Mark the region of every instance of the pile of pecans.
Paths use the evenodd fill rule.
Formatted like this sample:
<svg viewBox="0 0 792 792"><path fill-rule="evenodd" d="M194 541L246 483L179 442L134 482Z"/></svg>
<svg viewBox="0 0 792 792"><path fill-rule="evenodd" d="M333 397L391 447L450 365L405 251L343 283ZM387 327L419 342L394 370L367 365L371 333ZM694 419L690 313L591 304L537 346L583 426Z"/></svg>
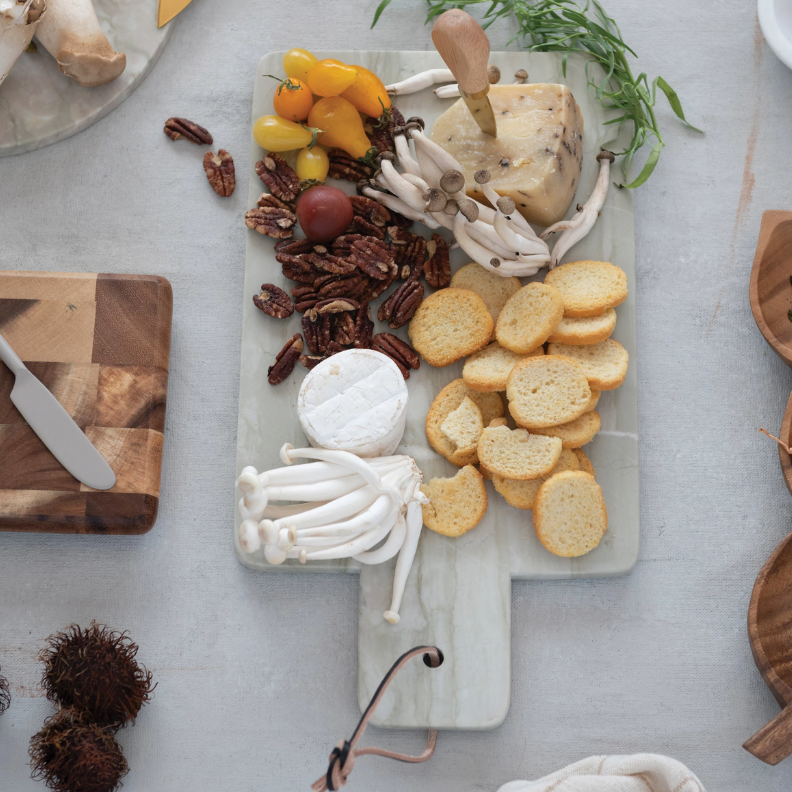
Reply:
<svg viewBox="0 0 792 792"><path fill-rule="evenodd" d="M350 197L354 214L351 226L331 243L318 245L306 239L295 239L296 201L302 188L295 172L281 156L270 153L256 165L256 171L271 192L261 194L256 208L246 212L245 223L249 228L278 240L275 249L284 277L296 283L289 295L275 284L265 283L253 298L255 306L273 318L286 319L296 311L302 315L302 334L293 335L268 371L268 382L273 385L281 383L290 375L298 361L309 369L336 353L352 348L371 348L391 357L407 380L410 370L419 368L420 358L411 346L391 333L375 334L369 304L397 285L377 310L377 318L393 330L408 324L424 297L422 275L431 288L445 288L450 282L449 248L444 239L436 234L429 240L410 231L411 222L368 197L358 195ZM349 177L358 176L356 167Z"/></svg>

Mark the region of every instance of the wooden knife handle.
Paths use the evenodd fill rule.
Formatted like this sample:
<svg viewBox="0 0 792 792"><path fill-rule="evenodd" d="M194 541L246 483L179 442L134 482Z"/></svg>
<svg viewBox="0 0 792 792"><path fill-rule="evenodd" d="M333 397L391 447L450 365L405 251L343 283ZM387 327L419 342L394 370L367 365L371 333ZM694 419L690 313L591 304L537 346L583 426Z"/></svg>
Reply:
<svg viewBox="0 0 792 792"><path fill-rule="evenodd" d="M437 50L455 77L461 89L468 94L472 94L489 89L487 72L490 50L490 44L486 33L475 19L461 9L452 9L439 16L433 26L431 35Z"/></svg>

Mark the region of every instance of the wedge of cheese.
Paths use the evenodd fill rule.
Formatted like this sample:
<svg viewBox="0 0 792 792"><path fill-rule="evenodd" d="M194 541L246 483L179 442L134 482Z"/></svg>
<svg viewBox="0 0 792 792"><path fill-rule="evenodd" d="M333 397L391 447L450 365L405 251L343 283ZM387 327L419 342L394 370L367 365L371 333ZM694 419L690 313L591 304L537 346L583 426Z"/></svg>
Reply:
<svg viewBox="0 0 792 792"><path fill-rule="evenodd" d="M577 189L582 163L583 117L574 97L566 86L554 84L491 85L489 95L495 115L498 132L497 139L482 133L462 100L457 102L438 118L432 131L432 139L457 159L464 168L467 192L470 196L487 203L473 177L478 169L487 169L491 175L490 185L501 195L511 197L522 215L530 222L546 227L564 218Z"/></svg>

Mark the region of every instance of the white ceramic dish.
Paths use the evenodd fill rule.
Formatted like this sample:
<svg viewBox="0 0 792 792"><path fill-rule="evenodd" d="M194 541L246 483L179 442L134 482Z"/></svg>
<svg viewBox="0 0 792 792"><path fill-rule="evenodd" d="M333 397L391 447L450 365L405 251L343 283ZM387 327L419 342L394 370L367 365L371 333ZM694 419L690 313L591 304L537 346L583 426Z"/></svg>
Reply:
<svg viewBox="0 0 792 792"><path fill-rule="evenodd" d="M768 44L775 54L787 67L792 68L792 0L758 0L758 13L760 25L764 36Z"/></svg>
<svg viewBox="0 0 792 792"><path fill-rule="evenodd" d="M157 29L158 0L136 0L129 2L114 0L93 0L102 29L115 49L127 55L126 70L114 81L104 86L85 88L61 73L54 58L39 44L37 53L23 53L0 88L0 156L8 156L35 150L67 138L91 126L120 105L144 79L156 62L171 35L174 25L173 21Z"/></svg>
<svg viewBox="0 0 792 792"><path fill-rule="evenodd" d="M372 721L384 726L482 729L497 727L507 715L510 695L510 628L511 578L551 579L618 576L629 572L638 558L639 533L634 231L631 191L611 189L599 220L590 235L571 250L564 260L601 259L614 262L626 271L631 295L617 310L618 322L614 335L630 352L630 366L624 386L603 395L597 408L602 417L602 431L585 449L596 469L609 513L609 529L600 546L585 557L568 560L551 555L541 546L532 527L530 513L512 508L488 484L489 508L480 525L460 539L449 539L424 529L403 600L399 625L385 623L382 613L389 607L394 562L361 568L354 562L346 561L270 566L262 553L244 554L236 539L239 517L235 521L235 548L241 564L266 572L359 572L361 577L359 644L359 700L364 707L392 662L403 652L416 645L436 644L445 652L445 663L427 676L421 664L406 667L391 686ZM299 314L278 322L255 308L251 299L265 281L289 290L294 284L284 279L274 256L274 241L249 230L244 293L237 474L248 464L263 470L281 466L277 453L284 442L307 446L296 413L297 394L306 371L299 366L287 381L274 388L267 384L267 370L287 339L300 329ZM606 140L605 113L587 88L582 59L570 59L566 79L562 75L559 56L510 52L490 55L505 77L524 67L534 82L565 82L573 91L585 118L584 165L576 202L589 196L599 169L594 157ZM461 362L437 370L424 362L408 381L410 400L406 432L397 452L411 455L428 478L453 475L457 469L429 448L424 429L426 413L435 395L449 382L461 376ZM443 64L437 52L316 52L369 68L388 83ZM272 53L261 60L256 71L252 118L272 113L272 99L277 83L264 75L281 73L281 53ZM404 116L423 116L428 129L453 100L438 100L429 88L396 101ZM249 207L253 207L264 188L253 167L264 151L253 140L249 170ZM453 270L470 260L460 251L452 252ZM337 182L351 194L355 185ZM396 332L406 340L406 327Z"/></svg>

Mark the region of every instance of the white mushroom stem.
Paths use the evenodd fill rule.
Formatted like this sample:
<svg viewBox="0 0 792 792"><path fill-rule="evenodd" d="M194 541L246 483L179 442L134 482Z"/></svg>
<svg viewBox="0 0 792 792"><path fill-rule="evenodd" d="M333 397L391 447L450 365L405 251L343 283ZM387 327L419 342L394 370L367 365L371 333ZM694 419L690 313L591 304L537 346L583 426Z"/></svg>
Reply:
<svg viewBox="0 0 792 792"><path fill-rule="evenodd" d="M511 226L519 233L529 239L538 240L539 238L527 220L516 210L509 218ZM501 197L489 183L478 183L488 201L495 207L497 202Z"/></svg>
<svg viewBox="0 0 792 792"><path fill-rule="evenodd" d="M387 494L382 494L367 508L347 520L303 529L297 531L297 538L300 544L305 544L304 539L317 538L343 537L354 534L358 534L371 529L382 522L393 507L393 499Z"/></svg>
<svg viewBox="0 0 792 792"><path fill-rule="evenodd" d="M393 136L395 151L396 154L405 174L409 173L420 177L422 175L420 166L417 161L413 158L406 135L402 133Z"/></svg>
<svg viewBox="0 0 792 792"><path fill-rule="evenodd" d="M395 514L390 521L385 521L382 525L372 529L337 547L307 552L307 560L330 560L350 557L369 550L377 544L387 535L395 521ZM295 548L296 552L295 558L299 553L299 548Z"/></svg>
<svg viewBox="0 0 792 792"><path fill-rule="evenodd" d="M425 135L423 131L419 129L413 129L410 133L416 149L416 154L418 157L423 150L435 163L440 169L444 173L450 170L454 170L464 173L464 170L458 160Z"/></svg>
<svg viewBox="0 0 792 792"><path fill-rule="evenodd" d="M395 196L382 192L371 187L363 187L362 194L377 201L390 210L399 213L412 220L422 223L431 229L435 229L439 227L437 221L423 212L419 212L413 209L407 204L399 199Z"/></svg>
<svg viewBox="0 0 792 792"><path fill-rule="evenodd" d="M285 518L273 521L277 528L290 526L297 529L315 527L336 522L348 518L369 507L381 494L376 487L368 485L331 501L321 507Z"/></svg>
<svg viewBox="0 0 792 792"><path fill-rule="evenodd" d="M362 487L364 483L358 475L351 475L341 478L331 479L326 481L282 486L270 486L266 488L267 499L279 501L294 501L331 500L348 494Z"/></svg>
<svg viewBox="0 0 792 792"><path fill-rule="evenodd" d="M381 164L381 171L377 178L378 183L389 190L416 211L420 212L424 210L425 203L423 197L424 190L405 178L396 170L391 162L384 159Z"/></svg>
<svg viewBox="0 0 792 792"><path fill-rule="evenodd" d="M500 198L496 204L494 228L500 238L513 250L522 255L545 255L549 253L546 243L536 237L529 239L517 233L510 227L508 222L516 212L513 200L509 198ZM508 213L504 214L503 206Z"/></svg>
<svg viewBox="0 0 792 792"><path fill-rule="evenodd" d="M605 202L609 186L609 173L610 165L614 159L614 155L607 151L603 151L596 157L600 164L600 172L593 191L588 200L571 220L558 222L545 230L542 235L543 240L557 231L564 230L553 246L549 269L553 269L559 264L561 259L570 248L586 236L593 227Z"/></svg>
<svg viewBox="0 0 792 792"><path fill-rule="evenodd" d="M29 45L37 28L42 20L46 7L46 0L0 0L0 83L1 85L16 62Z"/></svg>
<svg viewBox="0 0 792 792"><path fill-rule="evenodd" d="M385 86L386 90L390 93L396 95L403 95L413 93L424 89L438 83L449 82L453 82L455 78L452 72L448 69L432 69L412 76L400 82Z"/></svg>
<svg viewBox="0 0 792 792"><path fill-rule="evenodd" d="M434 89L434 92L437 97L441 99L454 98L460 97L460 93L458 84L453 84L449 85L444 85Z"/></svg>
<svg viewBox="0 0 792 792"><path fill-rule="evenodd" d="M36 37L56 60L61 71L82 85L88 87L103 85L116 79L125 70L127 56L114 50L102 30L91 0L47 0L47 12L36 30Z"/></svg>
<svg viewBox="0 0 792 792"><path fill-rule="evenodd" d="M384 618L389 622L395 624L400 621L399 611L410 570L414 560L423 525L421 505L415 502L408 505L406 518L407 530L405 539L398 557L395 570L391 605L389 610L384 613Z"/></svg>
<svg viewBox="0 0 792 792"><path fill-rule="evenodd" d="M406 520L404 515L400 513L394 526L391 530L385 542L378 548L355 555L353 559L367 565L373 565L382 563L394 557L399 551L403 545L407 532Z"/></svg>
<svg viewBox="0 0 792 792"><path fill-rule="evenodd" d="M429 189L429 187L425 181L419 176L406 172L401 174L403 179L416 186L422 191L422 195L426 193Z"/></svg>

